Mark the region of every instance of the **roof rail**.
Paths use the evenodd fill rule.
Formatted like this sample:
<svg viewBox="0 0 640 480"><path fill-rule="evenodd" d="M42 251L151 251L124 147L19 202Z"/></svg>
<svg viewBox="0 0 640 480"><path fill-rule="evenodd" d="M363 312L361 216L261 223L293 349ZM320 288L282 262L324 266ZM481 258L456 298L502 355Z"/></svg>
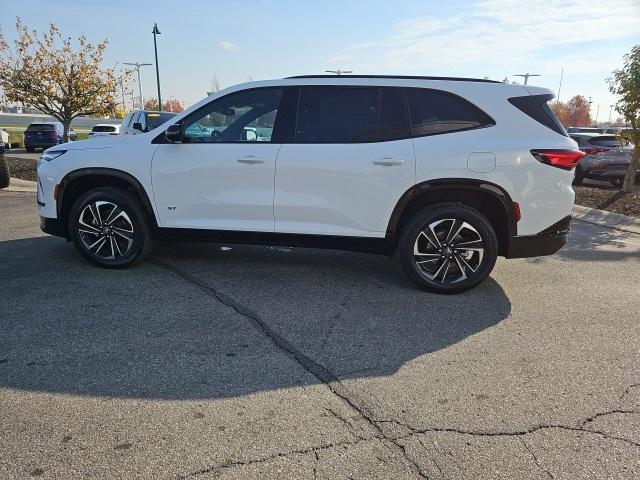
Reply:
<svg viewBox="0 0 640 480"><path fill-rule="evenodd" d="M460 81L491 83L503 83L495 80L473 78L455 77L422 76L387 75L324 75L320 75L302 75L287 77L284 78L289 79L293 79L330 78L334 79L347 78L367 78L390 79L401 79L424 80Z"/></svg>

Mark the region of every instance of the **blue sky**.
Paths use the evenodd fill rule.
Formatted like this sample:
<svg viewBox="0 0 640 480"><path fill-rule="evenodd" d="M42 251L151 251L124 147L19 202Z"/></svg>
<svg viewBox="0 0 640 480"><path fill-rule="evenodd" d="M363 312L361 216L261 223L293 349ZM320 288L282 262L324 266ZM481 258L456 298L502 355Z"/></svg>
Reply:
<svg viewBox="0 0 640 480"><path fill-rule="evenodd" d="M329 68L353 69L355 73L473 76L498 79L525 72L542 74L529 83L558 90L561 68L564 72L561 100L577 94L593 97L593 114L600 103L600 120L606 120L612 100L604 80L613 69L621 66L621 56L640 41L640 0L549 0L541 1L505 0L429 1L425 0L307 1L276 0L208 1L193 0L186 2L137 0L104 2L60 0L30 0L26 2L11 1L4 5L0 26L8 40L15 37L14 18L19 15L28 26L42 31L52 21L63 33L72 37L84 32L92 41L108 38L110 42L106 60L110 66L129 61L154 62L151 28L156 21L162 34L158 39L163 98L174 96L190 105L205 95L215 74L223 87L249 79L275 78L297 74L320 73ZM143 70L144 96L155 96L155 74L151 66Z"/></svg>

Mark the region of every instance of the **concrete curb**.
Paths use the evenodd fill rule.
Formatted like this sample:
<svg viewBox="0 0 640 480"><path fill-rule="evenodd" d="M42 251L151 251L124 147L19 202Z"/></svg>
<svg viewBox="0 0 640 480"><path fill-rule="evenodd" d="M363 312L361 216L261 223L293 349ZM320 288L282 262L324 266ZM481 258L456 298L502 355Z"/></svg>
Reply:
<svg viewBox="0 0 640 480"><path fill-rule="evenodd" d="M574 205L572 212L574 219L589 223L627 232L636 234L640 234L640 218L628 216L596 209L585 207L578 205Z"/></svg>
<svg viewBox="0 0 640 480"><path fill-rule="evenodd" d="M31 192L36 193L36 182L19 179L11 177L10 180L10 185L2 190L4 191L21 192Z"/></svg>

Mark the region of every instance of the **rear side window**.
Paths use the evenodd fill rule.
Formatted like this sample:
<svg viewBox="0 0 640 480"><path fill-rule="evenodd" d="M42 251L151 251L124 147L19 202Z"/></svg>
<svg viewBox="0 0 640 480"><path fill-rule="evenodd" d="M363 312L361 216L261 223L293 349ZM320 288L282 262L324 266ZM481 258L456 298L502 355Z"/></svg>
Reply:
<svg viewBox="0 0 640 480"><path fill-rule="evenodd" d="M381 92L378 131L378 135L377 139L380 141L387 141L401 139L410 137L409 123L401 88L382 88Z"/></svg>
<svg viewBox="0 0 640 480"><path fill-rule="evenodd" d="M508 101L521 111L538 122L561 135L568 136L567 132L550 108L547 102L555 97L551 94L544 94L542 95L532 95L508 98Z"/></svg>
<svg viewBox="0 0 640 480"><path fill-rule="evenodd" d="M456 95L436 90L416 88L407 88L407 98L410 112L412 135L417 136L432 135L483 127L496 124L491 118L477 107L466 100Z"/></svg>
<svg viewBox="0 0 640 480"><path fill-rule="evenodd" d="M295 141L299 143L354 143L375 141L377 131L378 109L378 87L346 87L324 86L310 86L301 88L296 125Z"/></svg>
<svg viewBox="0 0 640 480"><path fill-rule="evenodd" d="M357 143L396 140L410 138L409 121L402 88L394 87L351 87L329 86L315 87L311 86L301 88L295 132L295 142L300 143Z"/></svg>

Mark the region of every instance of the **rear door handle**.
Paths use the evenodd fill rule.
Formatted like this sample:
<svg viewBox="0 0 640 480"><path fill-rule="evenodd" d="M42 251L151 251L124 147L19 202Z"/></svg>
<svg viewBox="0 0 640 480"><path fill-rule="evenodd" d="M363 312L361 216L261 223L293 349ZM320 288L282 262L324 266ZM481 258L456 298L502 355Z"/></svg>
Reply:
<svg viewBox="0 0 640 480"><path fill-rule="evenodd" d="M395 159L388 157L386 157L381 159L376 160L375 159L373 163L377 165L388 166L393 166L400 165L404 164L404 160L399 159Z"/></svg>
<svg viewBox="0 0 640 480"><path fill-rule="evenodd" d="M262 157L258 157L251 155L246 156L237 158L238 163L252 164L256 164L265 163L266 159L266 158Z"/></svg>

